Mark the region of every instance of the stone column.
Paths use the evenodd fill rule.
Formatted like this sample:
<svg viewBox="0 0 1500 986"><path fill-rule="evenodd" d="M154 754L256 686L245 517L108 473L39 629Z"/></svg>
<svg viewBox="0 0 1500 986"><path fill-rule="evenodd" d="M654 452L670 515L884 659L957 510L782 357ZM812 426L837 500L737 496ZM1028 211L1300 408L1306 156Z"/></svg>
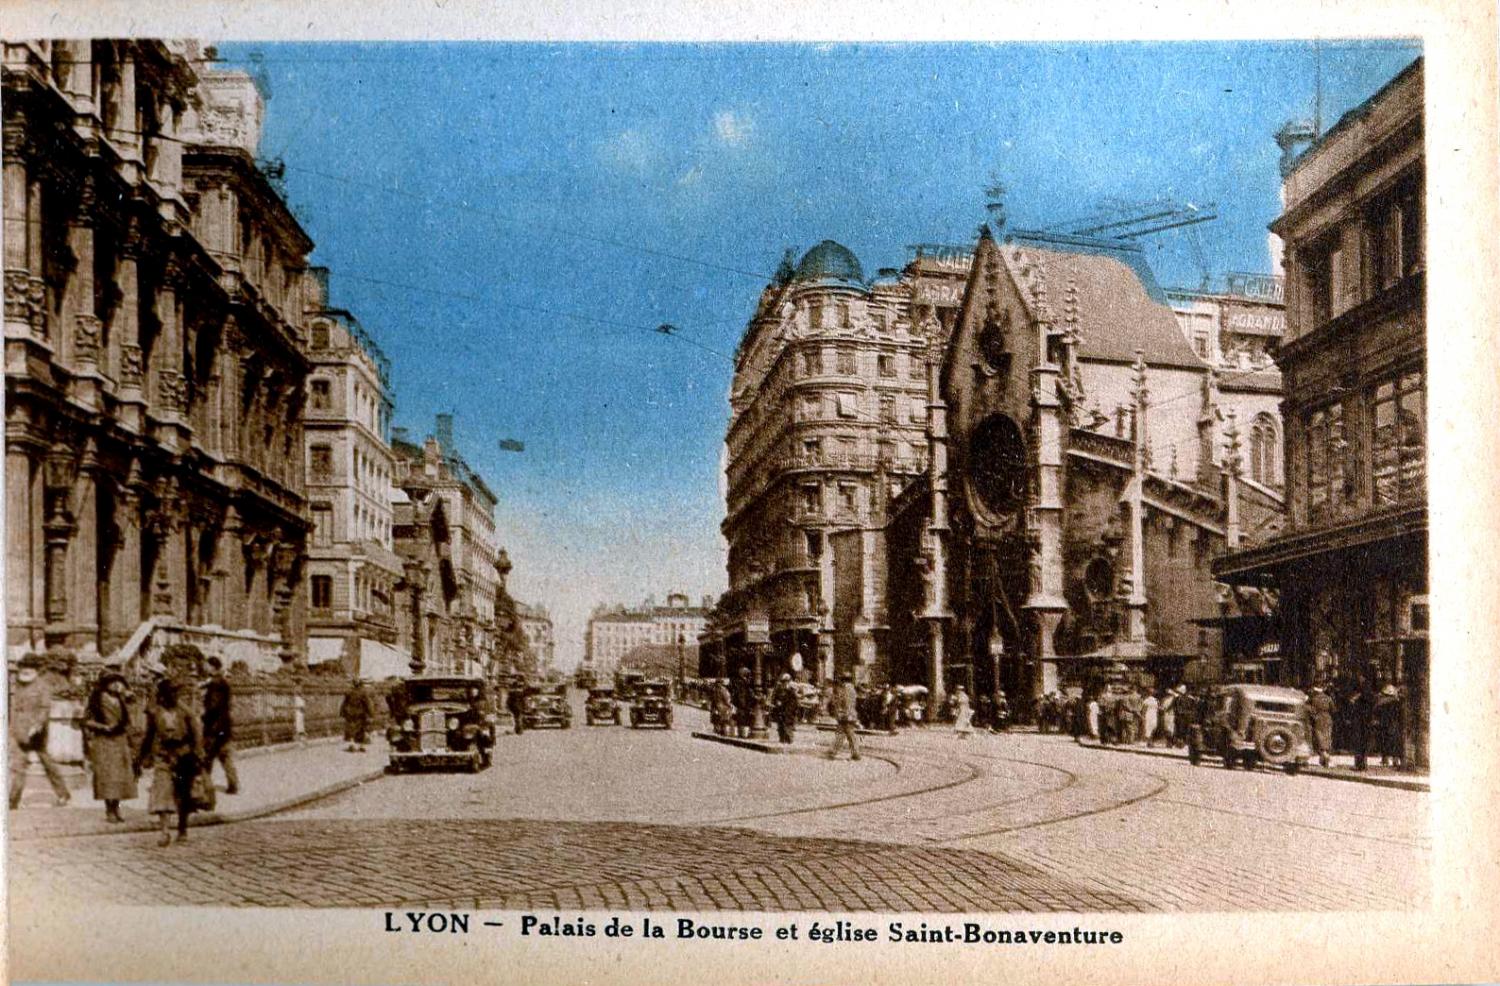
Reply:
<svg viewBox="0 0 1500 986"><path fill-rule="evenodd" d="M117 398L115 416L120 425L127 430L139 434L144 430L145 388L143 353L139 343L139 313L140 307L138 259L141 247L139 228L133 223L118 243L114 275L120 296L114 311L110 336L112 345L119 347Z"/></svg>
<svg viewBox="0 0 1500 986"><path fill-rule="evenodd" d="M15 649L30 648L39 644L39 614L34 606L33 575L37 560L34 547L40 539L40 518L33 515L31 508L31 489L39 451L36 446L10 437L5 447L6 533L6 617L8 625L8 646Z"/></svg>
<svg viewBox="0 0 1500 986"><path fill-rule="evenodd" d="M752 706L752 719L750 739L767 739L769 734L766 722L763 678L765 654L769 647L769 643L756 643L752 645L754 663L753 667L754 695Z"/></svg>
<svg viewBox="0 0 1500 986"><path fill-rule="evenodd" d="M160 326L148 372L155 381L150 393L152 415L165 426L161 431L162 439L177 450L185 449L187 432L184 416L185 381L182 371L183 341L180 304L177 290L182 278L182 271L175 259L169 258L163 269L161 282L157 286L154 300L156 316Z"/></svg>
<svg viewBox="0 0 1500 986"><path fill-rule="evenodd" d="M420 675L425 671L426 661L426 632L423 609L423 599L426 575L426 566L417 561L409 561L402 565L409 598L412 642L412 650L410 665L413 675Z"/></svg>
<svg viewBox="0 0 1500 986"><path fill-rule="evenodd" d="M82 661L96 661L100 658L99 637L101 615L98 609L100 573L98 569L98 516L97 487L102 470L94 440L86 440L80 456L71 501L74 530L71 549L68 553L66 568L69 598L68 635L65 645L74 651Z"/></svg>
<svg viewBox="0 0 1500 986"><path fill-rule="evenodd" d="M244 528L238 511L232 504L226 507L223 521L217 533L218 540L215 548L213 576L215 588L210 620L227 629L238 629L244 626L245 565L241 536Z"/></svg>
<svg viewBox="0 0 1500 986"><path fill-rule="evenodd" d="M187 576L186 551L186 535L184 530L182 495L174 481L159 483L156 491L157 503L151 516L151 530L157 541L156 565L152 577L152 592L151 615L184 620L186 602L185 583Z"/></svg>
<svg viewBox="0 0 1500 986"><path fill-rule="evenodd" d="M133 462L125 480L116 486L114 501L114 522L117 540L113 564L110 571L110 613L107 619L108 635L103 644L105 652L112 652L122 645L143 619L141 600L141 568L142 560L141 505L139 465Z"/></svg>
<svg viewBox="0 0 1500 986"><path fill-rule="evenodd" d="M3 235L5 332L6 338L28 339L31 335L32 315L30 308L30 279L33 271L30 265L30 216L29 193L30 185L27 168L24 124L19 120L6 122L3 138Z"/></svg>
<svg viewBox="0 0 1500 986"><path fill-rule="evenodd" d="M72 451L67 445L59 443L48 450L45 464L44 493L46 516L43 525L44 541L45 613L49 643L55 635L64 632L69 616L70 597L67 564L68 549L75 527L71 501L75 464Z"/></svg>

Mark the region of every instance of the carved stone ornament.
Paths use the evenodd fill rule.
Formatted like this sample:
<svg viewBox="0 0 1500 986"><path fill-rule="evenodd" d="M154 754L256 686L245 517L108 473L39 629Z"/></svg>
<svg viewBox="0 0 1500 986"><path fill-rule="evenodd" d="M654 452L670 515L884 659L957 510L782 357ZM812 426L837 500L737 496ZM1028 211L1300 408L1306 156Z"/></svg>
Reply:
<svg viewBox="0 0 1500 986"><path fill-rule="evenodd" d="M126 344L122 348L121 383L125 386L139 387L143 379L143 352L140 346L132 344Z"/></svg>
<svg viewBox="0 0 1500 986"><path fill-rule="evenodd" d="M7 269L4 275L5 317L7 321L30 321L32 312L29 295L29 275L27 271L18 269Z"/></svg>
<svg viewBox="0 0 1500 986"><path fill-rule="evenodd" d="M102 332L102 322L97 316L89 314L78 314L75 319L74 343L77 356L81 360L95 363L98 359Z"/></svg>
<svg viewBox="0 0 1500 986"><path fill-rule="evenodd" d="M182 372L174 370L162 370L158 378L158 402L160 409L166 412L180 411L184 405L186 382Z"/></svg>

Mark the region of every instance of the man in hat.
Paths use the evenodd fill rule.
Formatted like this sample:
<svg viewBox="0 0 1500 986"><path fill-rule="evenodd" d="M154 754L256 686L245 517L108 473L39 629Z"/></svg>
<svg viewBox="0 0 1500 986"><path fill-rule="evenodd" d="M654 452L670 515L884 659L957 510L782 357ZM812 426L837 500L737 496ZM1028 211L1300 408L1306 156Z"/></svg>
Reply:
<svg viewBox="0 0 1500 986"><path fill-rule="evenodd" d="M845 673L840 675L832 694L831 712L836 721L833 744L826 756L830 759L836 759L841 748L846 742L850 749L852 761L861 759L855 730L857 698L851 674Z"/></svg>
<svg viewBox="0 0 1500 986"><path fill-rule="evenodd" d="M227 783L225 794L238 794L238 777L232 754L231 686L225 675L221 658L209 657L207 663L211 675L204 687L202 720L205 748L205 771L211 775L215 761L222 763Z"/></svg>
<svg viewBox="0 0 1500 986"><path fill-rule="evenodd" d="M71 797L60 772L46 749L48 723L53 696L51 689L40 677L42 662L35 654L28 654L21 659L10 687L8 748L10 761L10 809L19 808L27 778L28 754L35 753L55 794L57 806L67 805Z"/></svg>
<svg viewBox="0 0 1500 986"><path fill-rule="evenodd" d="M755 684L752 680L751 671L748 667L740 667L732 692L732 699L735 711L736 736L743 738L749 737L752 731L754 718Z"/></svg>
<svg viewBox="0 0 1500 986"><path fill-rule="evenodd" d="M789 744L793 742L795 727L799 708L798 695L792 684L791 674L782 673L773 691L772 704L780 743Z"/></svg>
<svg viewBox="0 0 1500 986"><path fill-rule="evenodd" d="M345 723L346 752L365 751L368 740L367 734L369 722L375 712L372 699L362 678L356 678L341 703L340 714Z"/></svg>

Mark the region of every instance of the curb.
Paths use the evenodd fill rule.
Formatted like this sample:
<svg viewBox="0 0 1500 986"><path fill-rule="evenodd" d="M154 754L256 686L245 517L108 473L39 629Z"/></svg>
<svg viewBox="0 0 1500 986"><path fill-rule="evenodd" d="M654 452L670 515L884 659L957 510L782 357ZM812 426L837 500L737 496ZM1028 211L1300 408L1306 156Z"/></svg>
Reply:
<svg viewBox="0 0 1500 986"><path fill-rule="evenodd" d="M1379 787L1427 793L1431 792L1430 782L1411 779L1375 776L1365 776L1353 771L1336 770L1312 765L1304 765L1300 771L1301 775ZM1080 743L1080 748L1171 759L1187 763L1186 756L1162 750L1136 748L1088 743Z"/></svg>
<svg viewBox="0 0 1500 986"><path fill-rule="evenodd" d="M709 741L768 754L790 754L796 752L792 746L736 737L724 736L718 734L695 731L690 734L692 738Z"/></svg>
<svg viewBox="0 0 1500 986"><path fill-rule="evenodd" d="M387 770L381 768L270 804L238 811L196 813L190 817L189 825L193 828L229 824L253 820L297 808L335 795L385 776ZM98 821L87 830L28 834L10 832L9 837L12 842L148 833L158 832L159 828L157 822L141 819L118 825Z"/></svg>

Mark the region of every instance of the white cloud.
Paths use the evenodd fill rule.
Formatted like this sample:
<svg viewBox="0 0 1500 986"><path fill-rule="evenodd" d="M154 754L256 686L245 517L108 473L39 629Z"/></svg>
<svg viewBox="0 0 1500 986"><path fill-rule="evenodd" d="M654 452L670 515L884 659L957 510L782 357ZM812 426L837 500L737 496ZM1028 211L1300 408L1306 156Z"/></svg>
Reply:
<svg viewBox="0 0 1500 986"><path fill-rule="evenodd" d="M714 115L713 124L715 136L721 143L731 146L743 146L750 140L754 129L754 121L747 115L731 110L722 110Z"/></svg>
<svg viewBox="0 0 1500 986"><path fill-rule="evenodd" d="M653 136L641 130L634 128L621 131L603 140L600 146L601 157L606 161L624 170L640 173L648 170L659 155L659 146Z"/></svg>

